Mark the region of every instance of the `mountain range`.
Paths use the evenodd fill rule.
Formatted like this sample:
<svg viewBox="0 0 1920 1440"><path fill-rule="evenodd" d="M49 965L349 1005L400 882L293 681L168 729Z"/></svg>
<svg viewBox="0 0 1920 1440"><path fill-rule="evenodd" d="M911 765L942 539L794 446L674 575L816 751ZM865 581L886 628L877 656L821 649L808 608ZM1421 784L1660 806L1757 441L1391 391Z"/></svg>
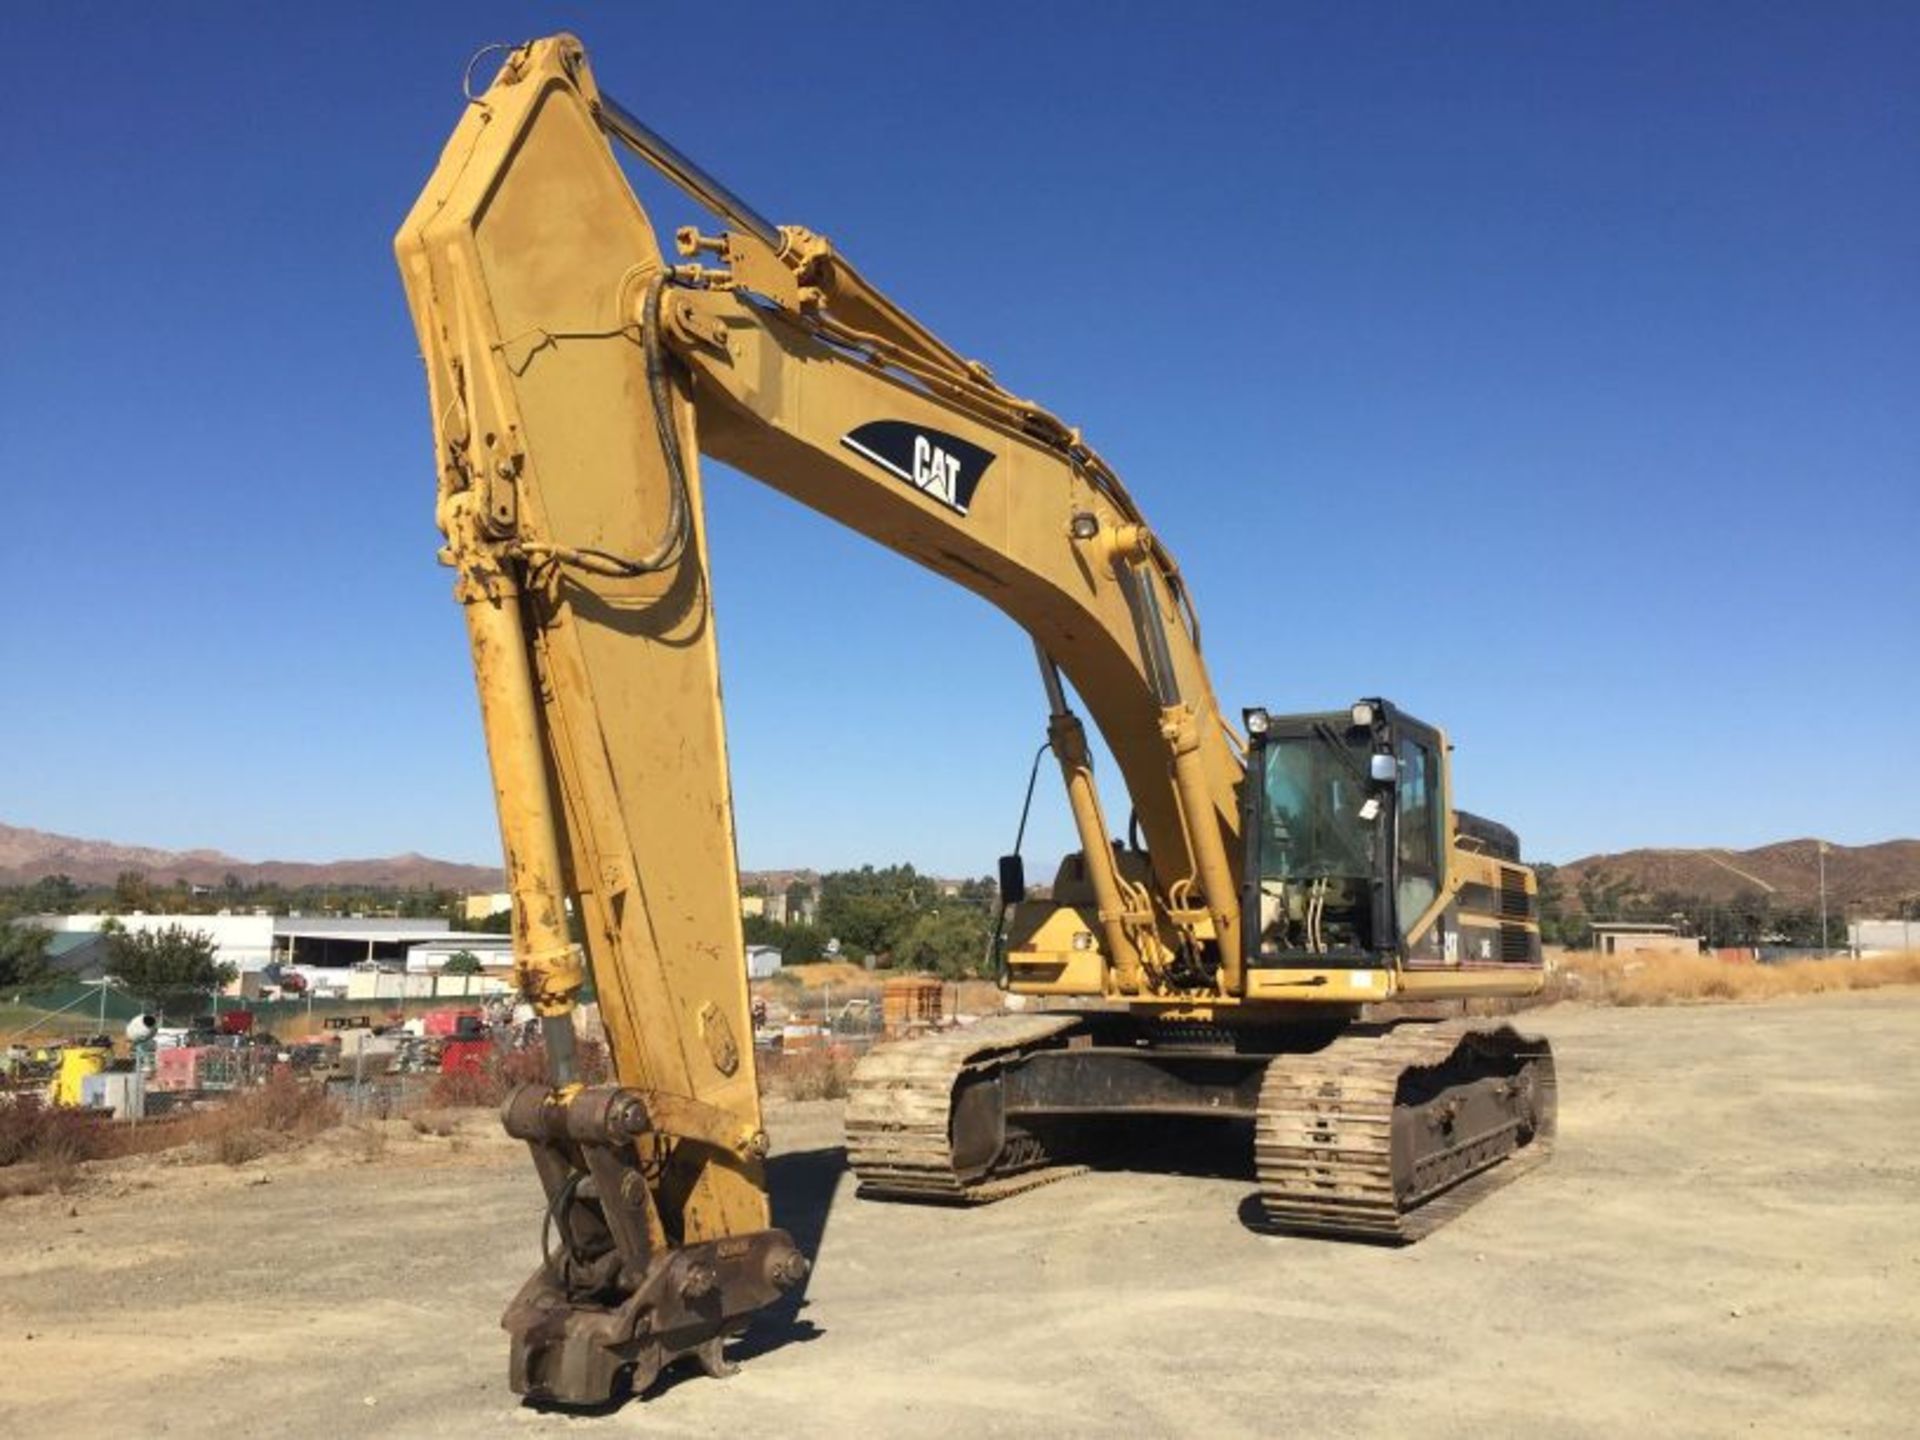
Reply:
<svg viewBox="0 0 1920 1440"><path fill-rule="evenodd" d="M1807 908L1818 904L1821 891L1821 843L1807 837L1748 849L1643 849L1584 857L1557 868L1568 903L1578 908L1582 890L1604 894L1630 907L1665 891L1717 903L1763 895L1774 908ZM1897 916L1902 905L1920 902L1920 840L1901 839L1860 846L1826 845L1825 883L1828 905L1836 912L1850 908L1856 915Z"/></svg>
<svg viewBox="0 0 1920 1440"><path fill-rule="evenodd" d="M243 885L270 884L292 889L312 887L423 889L433 888L464 892L499 891L505 883L499 868L457 863L410 853L391 857L320 862L268 860L253 863L210 849L175 851L80 838L0 824L0 885L26 884L49 875L64 874L82 884L110 884L124 871L138 871L157 883L182 879L194 884L218 886L234 875Z"/></svg>

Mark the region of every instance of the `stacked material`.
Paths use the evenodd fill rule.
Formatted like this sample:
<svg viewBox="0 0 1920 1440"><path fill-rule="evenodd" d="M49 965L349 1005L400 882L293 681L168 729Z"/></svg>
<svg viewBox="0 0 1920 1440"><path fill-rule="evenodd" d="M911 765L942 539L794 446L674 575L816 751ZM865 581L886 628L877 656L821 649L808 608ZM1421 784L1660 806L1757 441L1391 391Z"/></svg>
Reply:
<svg viewBox="0 0 1920 1440"><path fill-rule="evenodd" d="M903 977L886 980L882 994L882 1010L884 1033L890 1038L939 1027L943 1019L945 986L941 980L924 977Z"/></svg>

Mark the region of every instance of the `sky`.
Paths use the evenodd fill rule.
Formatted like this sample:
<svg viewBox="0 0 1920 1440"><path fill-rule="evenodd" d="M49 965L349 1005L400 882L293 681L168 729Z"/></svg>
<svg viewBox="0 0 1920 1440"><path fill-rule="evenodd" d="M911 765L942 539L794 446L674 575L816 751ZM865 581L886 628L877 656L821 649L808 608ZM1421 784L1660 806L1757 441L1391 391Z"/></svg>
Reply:
<svg viewBox="0 0 1920 1440"><path fill-rule="evenodd" d="M640 6L12 4L15 68L0 97L1 488L9 530L0 650L0 822L134 844L214 847L250 859L422 853L492 863L499 852L462 624L435 551L430 415L390 242L460 113L460 69L478 45L570 28L585 40L602 85L773 219L819 230L946 340L1081 427L1119 470L1191 581L1222 703L1308 711L1379 693L1452 732L1460 803L1513 824L1538 859L1649 845L1748 845L1812 834L1856 844L1920 831L1920 168L1920 10L1910 5L1077 4ZM983 874L1010 841L1045 709L1025 637L987 605L743 477L710 467L708 503L742 865L752 868L910 862L943 874ZM1057 785L1043 784L1027 854L1040 875L1073 841ZM662 229L687 219L650 179L640 192Z"/></svg>

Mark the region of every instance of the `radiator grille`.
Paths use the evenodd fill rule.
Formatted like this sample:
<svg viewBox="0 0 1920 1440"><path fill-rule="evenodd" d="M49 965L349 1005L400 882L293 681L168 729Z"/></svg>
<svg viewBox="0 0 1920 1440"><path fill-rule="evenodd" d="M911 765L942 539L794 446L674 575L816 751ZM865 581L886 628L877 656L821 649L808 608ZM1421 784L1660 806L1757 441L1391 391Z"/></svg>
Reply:
<svg viewBox="0 0 1920 1440"><path fill-rule="evenodd" d="M1533 913L1532 898L1526 890L1526 871L1508 867L1501 867L1499 899L1499 913L1503 918L1530 919Z"/></svg>

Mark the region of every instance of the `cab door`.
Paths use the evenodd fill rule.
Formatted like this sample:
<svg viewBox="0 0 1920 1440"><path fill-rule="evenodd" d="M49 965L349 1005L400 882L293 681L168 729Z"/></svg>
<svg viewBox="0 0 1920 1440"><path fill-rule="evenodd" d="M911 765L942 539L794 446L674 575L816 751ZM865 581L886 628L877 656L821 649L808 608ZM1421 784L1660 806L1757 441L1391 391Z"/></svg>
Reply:
<svg viewBox="0 0 1920 1440"><path fill-rule="evenodd" d="M1396 732L1395 747L1398 773L1395 785L1394 830L1394 896L1399 938L1403 945L1414 939L1414 929L1442 891L1445 879L1445 802L1438 734L1422 726L1403 723Z"/></svg>

